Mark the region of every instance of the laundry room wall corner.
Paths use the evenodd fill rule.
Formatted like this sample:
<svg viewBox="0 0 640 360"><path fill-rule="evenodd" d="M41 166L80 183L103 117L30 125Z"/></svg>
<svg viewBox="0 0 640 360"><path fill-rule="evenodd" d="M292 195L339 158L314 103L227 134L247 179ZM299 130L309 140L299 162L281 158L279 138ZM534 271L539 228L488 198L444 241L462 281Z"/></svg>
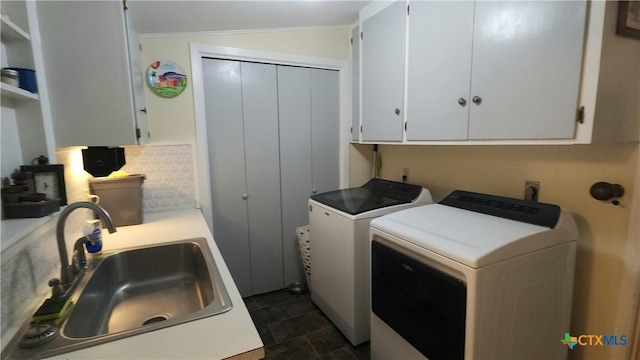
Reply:
<svg viewBox="0 0 640 360"><path fill-rule="evenodd" d="M142 50L141 60L145 72L148 65L157 60L171 60L181 65L190 78L191 74L190 44L203 44L307 56L313 56L347 60L349 56L351 31L348 27L337 27L335 28L314 28L236 31L228 32L160 34L141 34L140 39ZM195 140L196 136L194 107L192 86L188 85L184 92L178 97L170 99L160 98L149 91L145 91L145 99L147 106L151 136L151 141ZM194 80L189 78L190 83Z"/></svg>
<svg viewBox="0 0 640 360"><path fill-rule="evenodd" d="M385 159L381 178L400 181L403 168L411 168L411 182L431 189L435 201L439 201L455 189L460 189L522 199L525 180L535 180L541 183L539 201L559 205L576 216L580 234L578 244L571 327L566 331L572 334L625 335L629 342L626 346L582 346L570 351L569 359L616 358L629 358L635 344L631 344L634 334L638 302L638 259L632 255L640 246L638 236L629 233L633 226L637 226L638 220L633 220L632 208L638 206L636 193L640 188L636 175L640 148L638 143L560 146L399 146L387 145L379 147ZM593 199L589 194L590 185L600 181L622 184L627 191L619 206Z"/></svg>

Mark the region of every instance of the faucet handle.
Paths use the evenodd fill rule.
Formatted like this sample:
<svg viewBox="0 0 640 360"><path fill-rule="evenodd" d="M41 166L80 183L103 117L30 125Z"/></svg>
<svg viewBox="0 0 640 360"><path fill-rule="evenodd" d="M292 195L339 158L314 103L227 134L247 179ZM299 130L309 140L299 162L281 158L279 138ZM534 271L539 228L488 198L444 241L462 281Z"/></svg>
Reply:
<svg viewBox="0 0 640 360"><path fill-rule="evenodd" d="M85 254L84 249L84 245L93 239L92 235L90 234L80 238L75 242L74 247L74 251L72 259L72 265L73 271L77 273L81 271L81 269L85 267L87 263Z"/></svg>
<svg viewBox="0 0 640 360"><path fill-rule="evenodd" d="M50 280L49 280L48 284L52 289L52 298L54 298L62 296L66 293L59 279L55 278L54 278Z"/></svg>

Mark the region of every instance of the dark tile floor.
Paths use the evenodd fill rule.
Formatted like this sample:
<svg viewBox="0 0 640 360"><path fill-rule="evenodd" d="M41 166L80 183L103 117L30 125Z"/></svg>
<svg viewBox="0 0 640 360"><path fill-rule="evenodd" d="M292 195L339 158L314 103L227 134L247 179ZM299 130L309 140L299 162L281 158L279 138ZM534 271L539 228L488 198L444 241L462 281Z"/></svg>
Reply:
<svg viewBox="0 0 640 360"><path fill-rule="evenodd" d="M265 359L291 360L348 360L370 360L370 345L367 343L354 347L328 319L316 305L312 303L309 292L299 295L291 294L287 289L249 297L244 299L246 305L265 346Z"/></svg>

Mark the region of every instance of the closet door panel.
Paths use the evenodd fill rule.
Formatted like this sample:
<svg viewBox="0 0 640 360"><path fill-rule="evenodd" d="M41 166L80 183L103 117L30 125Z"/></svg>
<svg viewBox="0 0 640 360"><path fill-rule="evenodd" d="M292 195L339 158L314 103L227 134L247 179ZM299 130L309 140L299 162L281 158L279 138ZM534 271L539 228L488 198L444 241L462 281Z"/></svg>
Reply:
<svg viewBox="0 0 640 360"><path fill-rule="evenodd" d="M251 296L251 275L249 253L249 228L247 216L247 202L241 198L246 189L243 131L243 120L240 63L236 61L209 59L202 59L209 158L209 167L211 183L213 220L213 234L228 267L242 296Z"/></svg>
<svg viewBox="0 0 640 360"><path fill-rule="evenodd" d="M276 65L272 65L242 62L241 66L242 91L244 122L245 157L249 227L252 293L257 294L284 288L282 242L280 185L278 108Z"/></svg>
<svg viewBox="0 0 640 360"><path fill-rule="evenodd" d="M311 82L312 156L312 170L313 192L320 193L338 189L339 183L339 72L333 70L311 69Z"/></svg>
<svg viewBox="0 0 640 360"><path fill-rule="evenodd" d="M285 285L298 281L302 281L304 276L300 263L299 253L295 228L309 223L307 207L312 185L311 174L311 108L310 69L306 68L286 66L278 66L278 99L279 109L281 184L284 268L284 281Z"/></svg>

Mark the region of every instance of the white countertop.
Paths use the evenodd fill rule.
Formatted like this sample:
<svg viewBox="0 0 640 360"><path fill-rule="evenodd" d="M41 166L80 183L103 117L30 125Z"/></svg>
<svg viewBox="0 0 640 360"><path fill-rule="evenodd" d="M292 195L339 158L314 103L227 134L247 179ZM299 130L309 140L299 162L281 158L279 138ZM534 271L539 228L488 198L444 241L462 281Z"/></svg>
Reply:
<svg viewBox="0 0 640 360"><path fill-rule="evenodd" d="M263 344L218 248L199 210L188 210L145 215L144 224L131 226L119 227L116 233L110 234L103 228L103 250L108 250L147 245L198 237L206 238L219 271L234 308L225 313L107 343L57 356L54 358L78 359L223 359L239 355L243 358L256 359L264 357Z"/></svg>

